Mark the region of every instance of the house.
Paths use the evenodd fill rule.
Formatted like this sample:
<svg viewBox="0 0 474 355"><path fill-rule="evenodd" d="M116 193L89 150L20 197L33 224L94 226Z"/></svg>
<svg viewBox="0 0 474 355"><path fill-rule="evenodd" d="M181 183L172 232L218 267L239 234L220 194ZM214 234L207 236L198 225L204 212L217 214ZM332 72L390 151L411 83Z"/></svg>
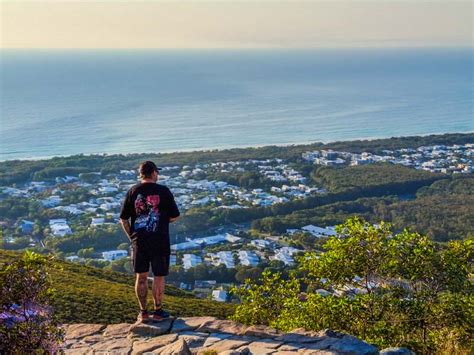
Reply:
<svg viewBox="0 0 474 355"><path fill-rule="evenodd" d="M170 255L170 266L176 265L177 263L177 256L175 254L171 254L173 255Z"/></svg>
<svg viewBox="0 0 474 355"><path fill-rule="evenodd" d="M222 264L226 266L226 268L235 268L234 258L233 257L233 253L230 251L220 251L216 253L207 253L207 256L210 258L213 265L217 266Z"/></svg>
<svg viewBox="0 0 474 355"><path fill-rule="evenodd" d="M99 207L104 210L106 211L118 208L120 208L121 204L118 202L104 202L106 203L102 203Z"/></svg>
<svg viewBox="0 0 474 355"><path fill-rule="evenodd" d="M102 253L103 258L106 260L111 261L120 259L128 256L128 251L126 250L113 250L109 251L106 251Z"/></svg>
<svg viewBox="0 0 474 355"><path fill-rule="evenodd" d="M192 285L182 282L180 282L179 287L180 289L185 290L190 290L192 289Z"/></svg>
<svg viewBox="0 0 474 355"><path fill-rule="evenodd" d="M34 222L26 220L22 220L19 225L21 229L22 233L27 234L31 234L33 231L34 226Z"/></svg>
<svg viewBox="0 0 474 355"><path fill-rule="evenodd" d="M61 200L60 196L56 195L52 195L47 198L40 201L43 206L49 208L58 206L61 202Z"/></svg>
<svg viewBox="0 0 474 355"><path fill-rule="evenodd" d="M307 225L301 228L304 231L308 232L314 236L319 238L323 237L334 236L338 234L333 229L327 228L322 228L317 226L311 225Z"/></svg>
<svg viewBox="0 0 474 355"><path fill-rule="evenodd" d="M202 263L202 259L200 256L193 254L184 254L183 257L182 262L183 260L183 268L186 270L190 269L189 268L197 266L197 265Z"/></svg>
<svg viewBox="0 0 474 355"><path fill-rule="evenodd" d="M212 293L212 299L219 302L226 302L227 300L227 291L223 290L213 290Z"/></svg>
<svg viewBox="0 0 474 355"><path fill-rule="evenodd" d="M22 190L17 188L9 187L1 187L2 191L1 192L10 196L15 197L29 197L30 195L27 190Z"/></svg>
<svg viewBox="0 0 474 355"><path fill-rule="evenodd" d="M240 240L241 238L232 235L228 233L224 234L220 234L203 238L199 238L185 242L180 243L171 245L171 250L182 250L199 248L208 245L219 244L217 243L227 242L234 243Z"/></svg>
<svg viewBox="0 0 474 355"><path fill-rule="evenodd" d="M242 265L251 266L257 266L259 262L259 258L258 257L254 252L250 251L241 250L237 252L239 257L240 262Z"/></svg>
<svg viewBox="0 0 474 355"><path fill-rule="evenodd" d="M195 288L201 288L199 289L208 288L212 288L216 286L216 280L195 280L194 287Z"/></svg>
<svg viewBox="0 0 474 355"><path fill-rule="evenodd" d="M282 248L275 250L275 255L270 259L282 261L285 265L289 265L290 266L294 264L294 260L292 256L295 253L299 251L299 250L293 247L282 247Z"/></svg>
<svg viewBox="0 0 474 355"><path fill-rule="evenodd" d="M266 249L270 247L271 246L271 242L268 241L263 239L255 239L250 242L251 246L252 245L259 249Z"/></svg>
<svg viewBox="0 0 474 355"><path fill-rule="evenodd" d="M85 213L85 212L79 209L74 205L70 205L68 206L60 206L54 207L54 209L63 211L75 215L79 215Z"/></svg>
<svg viewBox="0 0 474 355"><path fill-rule="evenodd" d="M103 225L105 221L105 218L96 217L92 217L92 220L90 226L93 227L101 225Z"/></svg>
<svg viewBox="0 0 474 355"><path fill-rule="evenodd" d="M67 222L65 219L51 219L49 222L50 230L51 228L51 233L55 236L59 236L63 237L66 235L72 234L72 231Z"/></svg>
<svg viewBox="0 0 474 355"><path fill-rule="evenodd" d="M118 188L113 186L101 186L103 187L99 187L98 190L100 193L105 194L111 193L118 192Z"/></svg>

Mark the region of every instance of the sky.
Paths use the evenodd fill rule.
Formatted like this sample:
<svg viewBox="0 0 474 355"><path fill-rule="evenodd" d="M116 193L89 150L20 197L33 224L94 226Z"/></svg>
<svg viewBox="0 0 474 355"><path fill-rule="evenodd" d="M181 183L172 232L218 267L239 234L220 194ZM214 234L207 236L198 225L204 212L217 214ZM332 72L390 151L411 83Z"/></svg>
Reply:
<svg viewBox="0 0 474 355"><path fill-rule="evenodd" d="M456 0L431 1L411 0L380 0L370 1L350 0L302 1L288 0L238 1L222 0L218 1L188 0L170 1L120 1L108 0L16 1L0 0L0 48L55 48L59 49L106 48L307 48L330 47L384 47L473 46L473 2Z"/></svg>

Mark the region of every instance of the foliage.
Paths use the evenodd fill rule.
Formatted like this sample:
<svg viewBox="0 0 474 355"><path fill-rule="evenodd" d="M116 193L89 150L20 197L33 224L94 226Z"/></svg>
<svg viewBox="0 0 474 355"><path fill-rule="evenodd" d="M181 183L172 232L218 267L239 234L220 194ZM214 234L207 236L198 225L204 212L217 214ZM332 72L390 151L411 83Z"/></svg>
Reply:
<svg viewBox="0 0 474 355"><path fill-rule="evenodd" d="M338 168L326 167L322 166L315 169L311 176L315 182L323 186L333 192L338 192L350 190L358 191L359 190L375 190L380 194L406 194L415 191L424 185L428 185L437 180L445 176L441 174L436 174L429 172L388 163L379 163L375 164Z"/></svg>
<svg viewBox="0 0 474 355"><path fill-rule="evenodd" d="M397 137L386 139L348 141L324 144L317 142L311 144L282 146L271 146L187 152L144 154L85 155L81 154L67 157L58 157L42 160L11 160L0 163L0 185L23 182L34 177L41 178L50 178L54 176L75 175L81 172L97 171L105 174L123 169L136 169L139 163L144 160L153 160L159 165L180 165L221 161L239 161L253 159L269 159L278 158L296 161L301 160L301 153L309 150L322 149L330 149L350 151L356 153L364 151L378 153L385 149L416 148L420 146L434 144L463 144L473 142L474 134L468 133L466 134L453 134L401 137Z"/></svg>
<svg viewBox="0 0 474 355"><path fill-rule="evenodd" d="M389 221L398 229L409 228L426 234L430 237L437 241L447 241L453 239L459 239L464 237L473 236L474 228L474 195L466 195L445 194L441 195L437 195L421 197L413 200L399 201L392 204L377 204L374 210L374 214L377 218Z"/></svg>
<svg viewBox="0 0 474 355"><path fill-rule="evenodd" d="M419 196L415 199L404 200L394 197L363 198L352 201L341 201L313 208L301 210L288 214L257 219L252 222L252 228L261 231L271 233L280 233L285 232L287 228L297 228L310 224L325 226L342 223L347 219L354 216L358 216L374 223L380 220L384 220L391 223L396 230L401 230L408 227L415 231L426 234L436 241L444 241L466 237L474 231L474 195L442 194Z"/></svg>
<svg viewBox="0 0 474 355"><path fill-rule="evenodd" d="M239 296L241 305L237 307L233 318L251 325L262 324L268 324L278 328L281 313L288 308L287 302L292 302L297 298L299 291L299 282L294 278L288 280L284 280L279 273L272 273L269 271L264 271L258 284L249 278L245 281L244 286L238 287L234 287L231 291Z"/></svg>
<svg viewBox="0 0 474 355"><path fill-rule="evenodd" d="M47 248L64 252L75 252L82 249L92 248L95 250L100 250L115 249L117 245L121 244L127 241L127 237L123 232L118 225L111 225L109 226L104 226L80 230L75 229L75 231L73 235L62 237L60 238L52 236L46 237L44 241ZM90 255L90 252L85 254Z"/></svg>
<svg viewBox="0 0 474 355"><path fill-rule="evenodd" d="M455 195L474 195L474 178L470 175L453 175L452 178L439 180L433 183L432 185L423 187L418 190L417 195L419 197L438 195L454 194Z"/></svg>
<svg viewBox="0 0 474 355"><path fill-rule="evenodd" d="M34 351L38 352L55 351L63 339L64 332L58 326L58 320L50 305L54 290L50 286L49 267L53 261L53 257L47 257L31 252L25 252L22 257L9 264L2 267L0 271L0 283L1 287L0 300L1 305L0 324L0 352L29 352Z"/></svg>
<svg viewBox="0 0 474 355"><path fill-rule="evenodd" d="M298 265L298 279L293 273L287 281L283 281L278 274L264 273L258 282L248 279L243 286L232 290L240 298L241 304L237 307L233 319L249 324L267 324L285 331L300 327L310 330L329 328L350 333L382 347L393 346L406 346L422 353L431 353L440 351L461 352L469 349L474 320L472 309L474 305L473 288L471 277L474 240L452 241L445 246L436 245L429 237L405 230L397 234L393 233L390 225L382 222L378 225L373 225L355 217L336 227L340 236L329 238L325 244L323 253L306 253ZM332 294L324 296L320 289L326 290Z"/></svg>

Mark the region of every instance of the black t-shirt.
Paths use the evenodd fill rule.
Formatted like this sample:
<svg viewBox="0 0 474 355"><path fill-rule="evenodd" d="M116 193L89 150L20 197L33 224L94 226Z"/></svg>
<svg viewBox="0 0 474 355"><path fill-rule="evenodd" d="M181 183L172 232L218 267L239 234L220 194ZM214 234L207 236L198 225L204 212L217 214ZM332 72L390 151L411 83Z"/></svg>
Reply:
<svg viewBox="0 0 474 355"><path fill-rule="evenodd" d="M162 255L170 255L169 219L179 216L180 214L173 195L168 187L155 183L142 183L140 182L131 187L128 191L123 202L120 215L120 219L127 219L131 218L131 234L132 243L141 247L153 249L153 252Z"/></svg>

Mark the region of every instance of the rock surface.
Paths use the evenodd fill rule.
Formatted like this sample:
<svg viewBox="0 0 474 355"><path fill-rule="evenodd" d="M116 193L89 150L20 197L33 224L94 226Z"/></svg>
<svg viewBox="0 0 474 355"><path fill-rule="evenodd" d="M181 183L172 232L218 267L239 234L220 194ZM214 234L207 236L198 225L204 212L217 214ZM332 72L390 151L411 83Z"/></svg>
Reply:
<svg viewBox="0 0 474 355"><path fill-rule="evenodd" d="M160 322L139 323L129 324L125 323L109 325L93 324L63 324L66 334L62 349L64 354L111 354L118 355L179 354L183 355L198 354L206 355L223 354L280 354L379 354L378 348L349 335L328 330L316 332L297 329L292 332L284 334L272 328L265 326L248 326L228 320L221 320L211 317L191 317L164 320ZM387 349L386 354L406 354L401 349Z"/></svg>

